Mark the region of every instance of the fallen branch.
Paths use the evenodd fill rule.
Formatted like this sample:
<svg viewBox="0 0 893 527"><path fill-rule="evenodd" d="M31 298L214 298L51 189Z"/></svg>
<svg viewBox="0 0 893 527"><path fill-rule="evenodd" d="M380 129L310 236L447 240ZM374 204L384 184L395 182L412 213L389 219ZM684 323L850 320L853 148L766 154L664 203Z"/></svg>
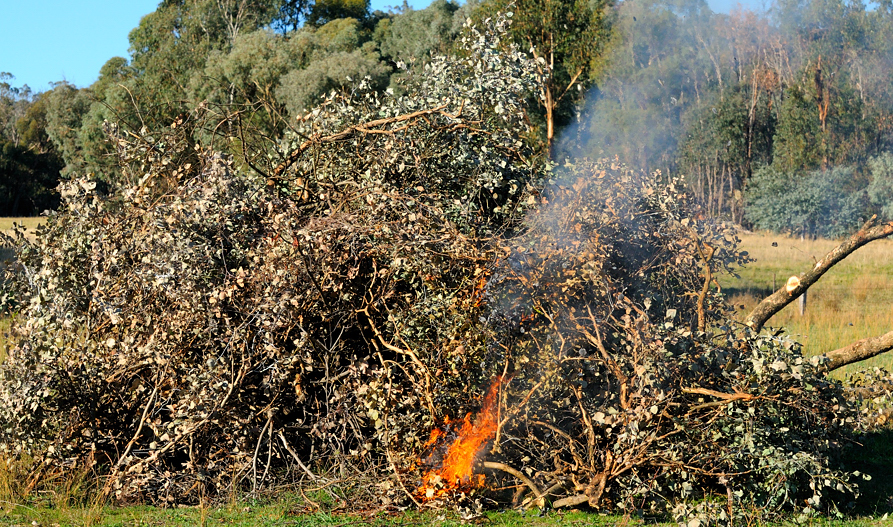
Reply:
<svg viewBox="0 0 893 527"><path fill-rule="evenodd" d="M888 351L893 350L893 331L880 336L872 337L859 340L847 346L829 352L824 355L830 360L821 366L826 371L832 371L849 364L862 361Z"/></svg>
<svg viewBox="0 0 893 527"><path fill-rule="evenodd" d="M555 509L567 507L571 507L585 503L589 502L589 497L585 494L580 494L571 496L557 500L551 504Z"/></svg>
<svg viewBox="0 0 893 527"><path fill-rule="evenodd" d="M791 288L783 287L761 301L751 312L745 320L746 325L756 331L760 331L764 325L771 317L797 298L819 279L822 275L857 249L872 241L888 237L893 235L893 222L874 226L877 217L873 216L853 235L830 252L815 264L812 269L800 275L798 284Z"/></svg>
<svg viewBox="0 0 893 527"><path fill-rule="evenodd" d="M500 470L509 474L515 477L530 488L534 493L537 499L544 498L545 495L539 489L532 480L526 477L523 473L516 469L505 464L497 462L486 461L482 463L484 468Z"/></svg>

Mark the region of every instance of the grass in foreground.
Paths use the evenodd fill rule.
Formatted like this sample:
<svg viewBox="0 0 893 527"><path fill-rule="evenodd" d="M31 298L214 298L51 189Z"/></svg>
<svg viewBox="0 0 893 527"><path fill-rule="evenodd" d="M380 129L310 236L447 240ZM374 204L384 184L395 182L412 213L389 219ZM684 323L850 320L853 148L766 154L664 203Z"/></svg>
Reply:
<svg viewBox="0 0 893 527"><path fill-rule="evenodd" d="M809 355L819 354L836 349L863 338L880 335L893 330L893 239L875 241L859 249L824 275L808 292L806 310L802 317L795 301L768 321L767 326L783 328L796 340L804 345L805 353ZM739 272L740 278L725 276L719 280L730 302L736 307L741 320L764 297L783 285L789 276L799 275L840 243L832 240L805 240L770 234L747 234L741 236L741 249L747 251L755 261ZM848 373L877 366L893 370L893 357L885 354L864 362L848 366L835 372L835 376L844 376Z"/></svg>
<svg viewBox="0 0 893 527"><path fill-rule="evenodd" d="M18 507L0 517L0 525L34 525L49 526L78 525L104 527L180 525L278 526L348 526L355 525L372 527L385 526L444 526L475 525L541 527L572 525L644 525L643 519L618 516L608 516L577 511L541 513L535 510L524 513L513 511L498 512L492 511L479 516L464 518L452 511L399 512L358 515L307 511L298 504L282 501L269 504L255 505L238 504L220 507L195 507L164 509L144 506L108 507L101 509L30 509Z"/></svg>
<svg viewBox="0 0 893 527"><path fill-rule="evenodd" d="M0 526L79 526L102 527L189 525L201 526L216 525L255 527L278 526L319 526L342 527L350 526L383 527L409 526L418 527L442 527L477 525L503 527L609 526L618 527L649 525L676 526L675 522L646 517L625 515L608 515L577 510L565 511L490 511L471 517L464 517L452 510L416 512L408 511L375 513L366 515L331 512L311 512L294 503L282 501L274 503L255 505L237 504L219 507L190 507L165 509L145 506L107 507L100 509L56 509L19 507L0 513ZM819 517L800 524L789 520L768 522L755 518L747 525L764 526L794 526L863 527L889 525L893 522L880 517L855 517L842 520Z"/></svg>

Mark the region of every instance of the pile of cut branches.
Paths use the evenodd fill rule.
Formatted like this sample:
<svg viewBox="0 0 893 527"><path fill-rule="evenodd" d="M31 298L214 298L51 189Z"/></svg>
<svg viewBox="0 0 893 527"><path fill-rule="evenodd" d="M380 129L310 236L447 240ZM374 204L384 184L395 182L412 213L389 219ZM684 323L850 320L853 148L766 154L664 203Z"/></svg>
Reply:
<svg viewBox="0 0 893 527"><path fill-rule="evenodd" d="M834 508L830 497L855 491L848 474L835 469L832 456L854 419L838 384L825 378L820 360L805 360L794 343L732 322L713 277L746 261L728 227L702 220L677 181L637 174L615 163L584 161L539 169L526 143L525 99L539 81L532 59L498 43L507 20L499 16L482 32L467 30L465 55L458 59L434 58L420 71L408 71L406 95L375 93L361 82L354 93L333 94L295 124L283 140L252 150L263 138L245 137L238 116L203 108L162 130L130 132L107 126L120 158L121 186L100 193L92 182L77 179L61 186L63 205L29 243L24 238L7 286L18 307L13 348L0 369L0 446L8 462L34 460L26 490L55 475L88 469L100 477L102 494L124 502L187 503L235 492L314 485L338 471L342 478L376 477L381 485L366 488L370 496L387 502L416 500L425 439L443 421L478 409L494 378L500 378L496 434L482 455L491 480L521 489L512 495L484 491L491 501L573 506L671 509L689 516L688 502L725 519L747 506L765 510ZM238 131L227 142L235 157L201 145L225 128ZM208 126L209 115L225 115L225 125Z"/></svg>
<svg viewBox="0 0 893 527"><path fill-rule="evenodd" d="M526 474L531 483L513 498L549 501L555 508L586 503L595 508L656 509L677 506L678 515L703 514L725 520L756 507L763 515L793 507L809 513L832 506L833 498L856 489L848 474L834 469L833 456L855 421L840 384L825 378L819 357L804 359L797 344L774 335L759 334L733 322L718 290L710 288L712 277L748 260L737 251L734 230L720 223L693 220L693 207L676 182L640 176L614 164L582 162L562 168L544 195L547 202L527 219L528 231L512 240L490 283L492 340L490 357L512 376L502 387L501 425L491 457ZM723 497L719 505L706 499L712 496ZM686 508L685 502L698 504L701 509Z"/></svg>

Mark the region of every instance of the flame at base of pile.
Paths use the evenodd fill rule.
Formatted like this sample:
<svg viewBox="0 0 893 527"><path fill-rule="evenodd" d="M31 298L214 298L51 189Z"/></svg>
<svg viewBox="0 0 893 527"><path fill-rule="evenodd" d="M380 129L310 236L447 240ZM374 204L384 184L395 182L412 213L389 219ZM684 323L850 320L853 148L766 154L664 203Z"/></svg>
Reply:
<svg viewBox="0 0 893 527"><path fill-rule="evenodd" d="M480 411L472 420L471 413L467 414L454 434L449 432L452 424L447 418L443 428L435 428L426 444L429 451L433 452L443 448L450 437L455 437L448 446L439 466L428 471L424 476L421 484L416 491L416 495L423 500L435 499L456 491L463 491L483 487L485 480L484 474L474 474L476 459L488 442L494 438L498 427L499 388L503 380L500 376L491 384Z"/></svg>

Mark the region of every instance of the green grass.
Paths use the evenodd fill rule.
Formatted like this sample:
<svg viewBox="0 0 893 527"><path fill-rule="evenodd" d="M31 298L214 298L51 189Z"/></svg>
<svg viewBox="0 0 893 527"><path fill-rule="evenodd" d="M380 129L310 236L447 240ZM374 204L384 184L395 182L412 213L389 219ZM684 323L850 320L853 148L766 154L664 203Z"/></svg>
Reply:
<svg viewBox="0 0 893 527"><path fill-rule="evenodd" d="M374 512L367 514L347 514L335 512L311 512L297 503L280 501L270 504L255 505L237 504L219 507L160 508L145 506L58 509L17 507L0 512L0 526L80 526L103 527L190 525L201 526L238 526L253 527L276 526L318 526L341 527L354 526L377 527L445 527L475 525L507 527L609 526L618 527L650 525L676 526L676 522L631 516L607 515L576 510L568 511L488 511L480 515L464 518L456 512L449 510L416 512L408 511ZM794 526L861 527L889 525L892 521L881 520L879 515L854 517L841 520L826 518L814 518L800 524L790 521L764 522L757 519L752 524L756 526Z"/></svg>
<svg viewBox="0 0 893 527"><path fill-rule="evenodd" d="M809 355L819 354L839 348L859 339L879 335L893 330L893 240L879 240L862 247L828 272L809 290L805 315L800 316L796 301L769 320L766 326L786 328L787 332L804 345L805 353ZM742 236L741 248L757 260L740 271L740 279L729 276L720 277L719 281L731 303L736 306L741 320L754 307L759 300L784 284L789 276L798 275L809 268L840 242L825 240L803 240L777 235L747 234ZM848 373L870 367L878 366L893 370L893 354L885 354L859 364L851 365L835 372L835 376L843 376Z"/></svg>
<svg viewBox="0 0 893 527"><path fill-rule="evenodd" d="M62 525L119 526L206 525L249 526L366 526L452 526L480 524L493 526L544 527L571 525L643 525L642 519L617 516L605 516L577 511L540 513L536 510L523 513L512 511L500 512L492 511L479 516L465 519L452 511L400 512L382 512L365 515L330 512L311 512L298 503L279 501L271 504L255 505L236 504L220 507L194 507L165 509L142 506L71 509L27 508L19 506L0 516L0 525L32 525L32 521L42 526Z"/></svg>

